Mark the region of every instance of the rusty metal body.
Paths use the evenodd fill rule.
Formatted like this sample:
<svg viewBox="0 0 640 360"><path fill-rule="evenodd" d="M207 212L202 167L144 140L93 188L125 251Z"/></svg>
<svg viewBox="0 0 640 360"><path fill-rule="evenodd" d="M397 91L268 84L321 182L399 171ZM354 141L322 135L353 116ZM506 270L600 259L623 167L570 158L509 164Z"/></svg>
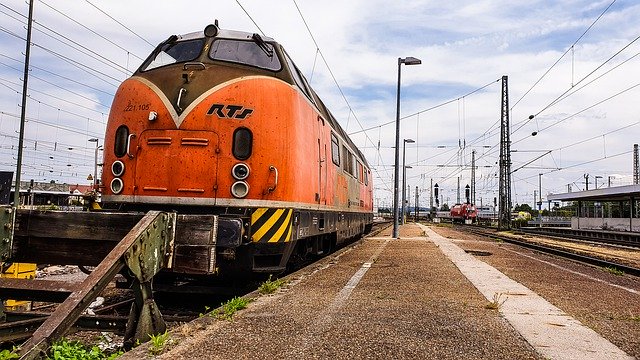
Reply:
<svg viewBox="0 0 640 360"><path fill-rule="evenodd" d="M112 105L106 131L101 191L104 207L128 211L145 211L153 209L175 210L180 214L217 216L209 222L198 226L217 227L214 251L203 237L189 244L178 233L177 263L186 257L192 265L177 266L172 270L177 273L214 275L225 278L245 279L284 271L292 254L303 256L325 254L337 245L368 230L373 220L372 175L366 160L326 107L280 44L272 39L249 33L219 29L216 25L208 25L204 31L171 37L157 47L137 71L119 87Z"/></svg>

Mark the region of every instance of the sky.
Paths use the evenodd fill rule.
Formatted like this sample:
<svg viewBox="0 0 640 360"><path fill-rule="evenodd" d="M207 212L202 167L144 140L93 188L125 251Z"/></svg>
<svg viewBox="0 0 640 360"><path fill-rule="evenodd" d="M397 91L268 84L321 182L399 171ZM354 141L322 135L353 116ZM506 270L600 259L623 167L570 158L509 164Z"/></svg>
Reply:
<svg viewBox="0 0 640 360"><path fill-rule="evenodd" d="M471 183L472 151L476 161L476 203L490 204L498 194L498 161L500 134L502 76L508 76L511 139L512 203L534 205L534 192L541 188L546 208L546 194L583 190L588 176L589 188L628 185L633 181L633 145L640 142L640 116L634 107L640 94L640 4L635 0L506 1L502 0L389 2L378 0L323 1L293 0L148 1L34 0L34 22L30 62L22 179L87 184L93 171L96 146L102 144L111 101L119 84L131 75L157 44L171 35L199 31L217 19L221 28L263 33L282 44L346 131L365 155L373 173L375 206L392 206L398 58L417 57L423 64L401 67L400 138L416 141L406 144L407 181L412 204L417 186L421 205L428 205L431 181L439 185L444 203L456 203L458 178L464 200L464 186ZM28 5L24 0L0 0L0 171L14 171L16 166L25 52Z"/></svg>

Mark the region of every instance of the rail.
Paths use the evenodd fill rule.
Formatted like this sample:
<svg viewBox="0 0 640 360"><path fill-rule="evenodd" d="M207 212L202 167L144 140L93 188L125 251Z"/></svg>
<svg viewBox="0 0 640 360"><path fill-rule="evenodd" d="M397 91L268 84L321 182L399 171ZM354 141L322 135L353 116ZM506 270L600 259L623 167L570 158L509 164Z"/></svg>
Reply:
<svg viewBox="0 0 640 360"><path fill-rule="evenodd" d="M497 239L509 243L517 245L550 254L604 268L614 268L633 276L640 277L640 269L622 264L609 261L594 257L579 254L529 242L514 239L508 236L504 236L486 231L482 231L477 229L465 228L465 231L481 236Z"/></svg>

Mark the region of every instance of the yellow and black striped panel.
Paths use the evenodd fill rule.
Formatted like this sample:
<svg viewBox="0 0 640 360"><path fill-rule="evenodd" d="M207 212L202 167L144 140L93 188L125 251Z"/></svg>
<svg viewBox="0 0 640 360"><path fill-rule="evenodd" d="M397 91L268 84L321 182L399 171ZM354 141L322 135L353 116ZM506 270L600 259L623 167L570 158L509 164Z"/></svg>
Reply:
<svg viewBox="0 0 640 360"><path fill-rule="evenodd" d="M292 209L262 208L257 208L252 214L251 223L252 241L264 243L271 242L287 242L291 240L292 234Z"/></svg>

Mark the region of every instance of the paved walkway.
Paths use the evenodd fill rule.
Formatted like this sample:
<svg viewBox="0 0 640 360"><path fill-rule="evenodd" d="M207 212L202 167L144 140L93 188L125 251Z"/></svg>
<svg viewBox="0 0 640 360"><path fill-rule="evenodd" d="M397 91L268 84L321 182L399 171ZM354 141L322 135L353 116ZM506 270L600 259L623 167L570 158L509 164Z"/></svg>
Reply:
<svg viewBox="0 0 640 360"><path fill-rule="evenodd" d="M526 287L502 274L501 272L470 255L447 239L439 235L428 227L420 225L429 237L458 268L463 274L489 301L496 301L502 304L499 308L500 312L509 322L540 354L550 359L632 359L627 354L592 330L550 303Z"/></svg>
<svg viewBox="0 0 640 360"><path fill-rule="evenodd" d="M248 308L237 313L232 321L203 317L171 333L170 347L159 357L169 359L328 359L543 359L628 358L624 353L597 335L593 336L574 320L543 303L523 287L516 284L504 285L510 280L496 270L467 254L449 241L428 230L409 223L401 228L401 240L384 237L368 239L289 277L289 284L273 295L258 297ZM497 311L487 308L495 294L507 294L508 299ZM127 354L123 358L138 358L148 356L148 349L143 346ZM568 334L575 332L580 336L590 336L586 341L574 342ZM561 347L567 349L564 353L554 349Z"/></svg>

